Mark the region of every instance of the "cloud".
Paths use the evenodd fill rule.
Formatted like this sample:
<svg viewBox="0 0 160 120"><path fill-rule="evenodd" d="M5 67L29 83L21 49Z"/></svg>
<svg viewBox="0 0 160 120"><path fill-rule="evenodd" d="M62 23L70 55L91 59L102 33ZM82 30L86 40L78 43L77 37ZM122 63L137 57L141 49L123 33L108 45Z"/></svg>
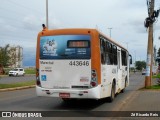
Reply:
<svg viewBox="0 0 160 120"><path fill-rule="evenodd" d="M43 23L44 23L42 18L39 18L34 15L28 15L24 17L23 22L24 29L38 31L36 30L40 29L40 25Z"/></svg>
<svg viewBox="0 0 160 120"><path fill-rule="evenodd" d="M142 33L146 34L147 32L147 30L144 26L144 22L141 18L141 20L137 20L133 21L130 23L133 28L135 31L136 32L140 34Z"/></svg>
<svg viewBox="0 0 160 120"><path fill-rule="evenodd" d="M123 23L123 26L127 27L131 30L133 30L131 31L139 34L143 33L141 34L146 34L147 32L147 30L144 26L144 20L146 19L142 18L138 17L140 18L130 19L128 19L128 22Z"/></svg>
<svg viewBox="0 0 160 120"><path fill-rule="evenodd" d="M55 13L50 13L49 16L48 20L49 18L48 22L49 20L49 29L56 29L63 28L65 26L64 23L63 24Z"/></svg>
<svg viewBox="0 0 160 120"><path fill-rule="evenodd" d="M12 32L17 31L17 28L11 25L7 25L3 27L7 30L5 31Z"/></svg>
<svg viewBox="0 0 160 120"><path fill-rule="evenodd" d="M124 42L124 46L127 46L126 42L128 42L129 49L137 50L141 51L141 54L143 57L143 51L146 55L145 49L147 42L148 33L144 26L144 20L148 15L147 11L146 0L96 0L56 0L58 1L49 0L49 29L70 28L96 28L98 25L99 30L109 35L109 30L106 28L112 27L112 39L119 40L118 43ZM3 43L17 44L22 46L24 49L25 63L28 64L35 57L36 41L38 32L42 30L42 24L46 22L45 9L45 0L25 0L21 1L15 0L10 0L8 1L2 1L3 4L0 5L0 7L4 8L0 17L0 23L1 27L0 31L1 35L0 38ZM160 30L159 23L156 23L154 30L155 29L158 35ZM142 46L138 46L138 44L142 44ZM137 52L137 57L138 55L140 52Z"/></svg>

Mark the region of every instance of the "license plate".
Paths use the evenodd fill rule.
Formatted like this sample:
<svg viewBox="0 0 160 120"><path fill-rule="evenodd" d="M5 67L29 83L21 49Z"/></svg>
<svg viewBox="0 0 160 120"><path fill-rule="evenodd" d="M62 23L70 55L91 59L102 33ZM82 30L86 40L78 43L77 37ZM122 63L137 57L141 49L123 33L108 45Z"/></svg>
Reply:
<svg viewBox="0 0 160 120"><path fill-rule="evenodd" d="M59 97L64 98L70 98L70 93L59 93Z"/></svg>

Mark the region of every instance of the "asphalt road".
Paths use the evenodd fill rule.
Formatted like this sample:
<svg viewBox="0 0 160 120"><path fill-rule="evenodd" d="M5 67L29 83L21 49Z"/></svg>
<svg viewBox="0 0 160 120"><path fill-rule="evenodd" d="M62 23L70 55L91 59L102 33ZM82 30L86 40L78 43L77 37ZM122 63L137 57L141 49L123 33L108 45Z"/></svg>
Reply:
<svg viewBox="0 0 160 120"><path fill-rule="evenodd" d="M138 89L144 86L144 76L143 76L139 73L135 73L137 74L132 74L130 77L130 86L126 88L125 92L123 93L118 94L115 99L112 103L107 102L103 100L98 101L92 100L79 100L75 102L67 104L63 102L60 98L53 98L41 97L37 97L35 92L35 88L21 90L2 92L0 92L0 111L75 111L80 111L79 114L85 114L85 111L119 111L124 110L123 108L127 105L128 101L130 101L132 97ZM58 119L65 119L64 117L57 117L59 118L54 118L54 120ZM75 118L72 117L68 119L70 120L75 119ZM94 119L97 120L97 118L92 118L92 120ZM63 112L62 112L62 116L63 116ZM76 119L80 119L81 118L77 118ZM88 118L85 119L88 120ZM105 118L104 118L105 120L107 119Z"/></svg>
<svg viewBox="0 0 160 120"><path fill-rule="evenodd" d="M26 75L24 76L16 76L18 77L10 76L5 76L1 77L0 75L0 84L8 84L12 83L23 82L27 81L34 80L36 79L35 75Z"/></svg>

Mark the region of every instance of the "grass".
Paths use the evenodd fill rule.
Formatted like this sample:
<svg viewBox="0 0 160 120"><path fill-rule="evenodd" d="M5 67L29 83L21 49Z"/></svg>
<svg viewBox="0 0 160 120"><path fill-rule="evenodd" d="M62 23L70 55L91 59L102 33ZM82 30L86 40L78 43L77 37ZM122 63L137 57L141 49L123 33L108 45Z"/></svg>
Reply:
<svg viewBox="0 0 160 120"><path fill-rule="evenodd" d="M25 69L25 74L36 74L36 70L34 69Z"/></svg>
<svg viewBox="0 0 160 120"><path fill-rule="evenodd" d="M18 83L6 84L0 84L0 89L10 88L21 87L26 86L35 85L35 80L31 80L33 81L22 82Z"/></svg>
<svg viewBox="0 0 160 120"><path fill-rule="evenodd" d="M153 85L153 86L145 88L147 89L160 90L160 85L158 84L157 85ZM160 79L160 74L156 74L158 75L153 75L152 78L154 78L156 81L157 78Z"/></svg>
<svg viewBox="0 0 160 120"><path fill-rule="evenodd" d="M160 78L160 74L156 74L158 75L153 75L153 78Z"/></svg>
<svg viewBox="0 0 160 120"><path fill-rule="evenodd" d="M150 87L145 88L148 89L157 89L155 90L160 89L160 85L154 85Z"/></svg>

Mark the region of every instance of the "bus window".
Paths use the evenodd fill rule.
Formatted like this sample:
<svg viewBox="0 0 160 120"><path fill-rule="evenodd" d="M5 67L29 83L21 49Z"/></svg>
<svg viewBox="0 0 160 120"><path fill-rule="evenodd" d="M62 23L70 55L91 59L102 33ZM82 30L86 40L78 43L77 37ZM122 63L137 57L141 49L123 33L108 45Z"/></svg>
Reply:
<svg viewBox="0 0 160 120"><path fill-rule="evenodd" d="M117 48L114 44L113 47L113 51L112 49L113 53L113 61L114 65L117 65Z"/></svg>
<svg viewBox="0 0 160 120"><path fill-rule="evenodd" d="M106 52L107 56L106 54L107 58L105 59L107 59L107 63L108 65L112 65L113 64L113 60L112 49L112 44L107 41L106 42L106 50L107 48Z"/></svg>
<svg viewBox="0 0 160 120"><path fill-rule="evenodd" d="M127 66L127 56L126 51L122 50L121 51L122 62L122 66Z"/></svg>
<svg viewBox="0 0 160 120"><path fill-rule="evenodd" d="M101 48L100 46L101 50L101 63L104 64L106 63L106 59L105 50L105 42L103 38L100 38Z"/></svg>

